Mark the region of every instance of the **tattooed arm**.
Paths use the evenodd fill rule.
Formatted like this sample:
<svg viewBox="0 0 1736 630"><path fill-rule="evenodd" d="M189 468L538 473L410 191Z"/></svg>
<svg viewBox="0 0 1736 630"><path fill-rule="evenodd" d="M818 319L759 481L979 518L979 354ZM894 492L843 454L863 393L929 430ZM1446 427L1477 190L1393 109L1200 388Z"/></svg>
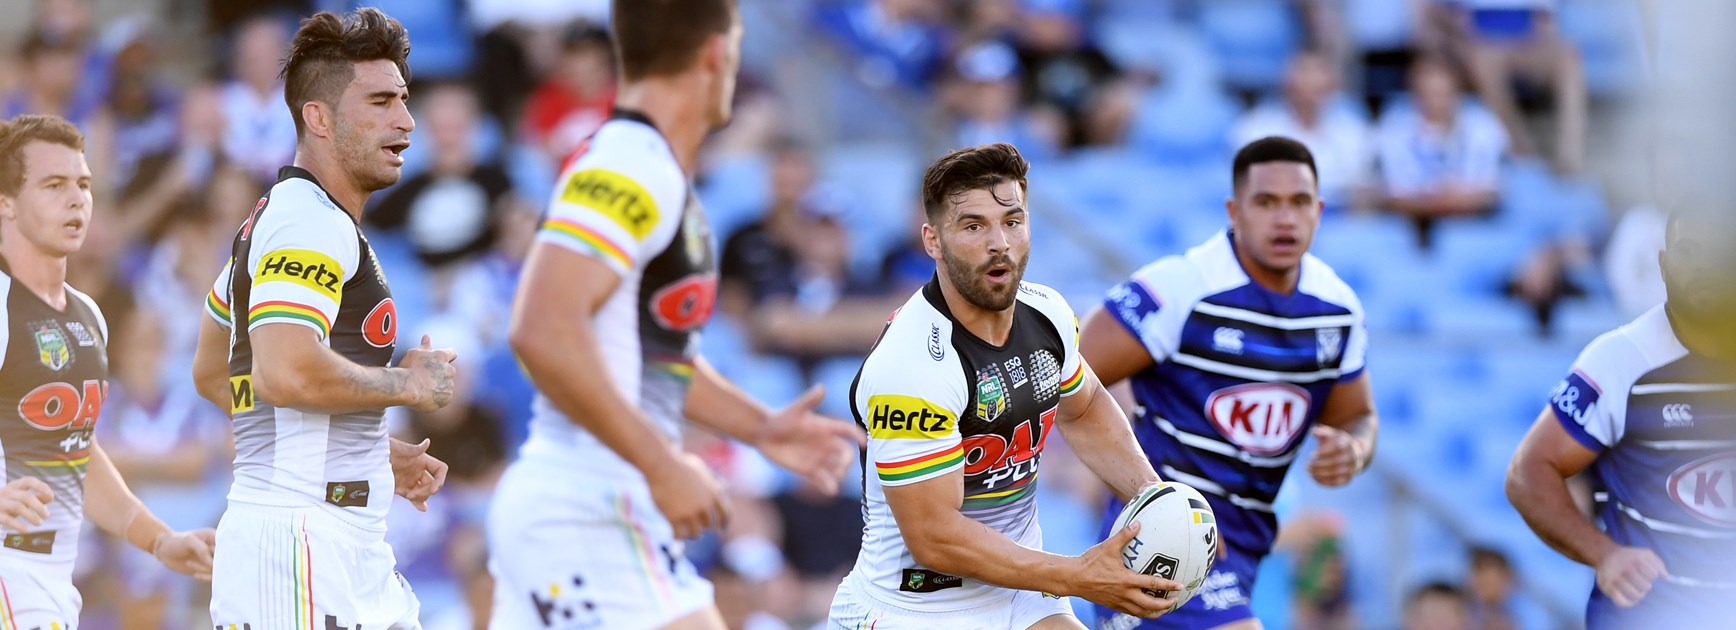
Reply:
<svg viewBox="0 0 1736 630"><path fill-rule="evenodd" d="M254 393L260 400L276 406L317 413L332 414L381 409L392 406L407 406L419 411L431 411L444 406L452 396L455 371L453 349L431 349L430 339L424 335L420 347L410 349L396 367L365 367L349 361L321 343L317 332L305 326L270 324L255 329L251 334L253 353L252 377Z"/></svg>

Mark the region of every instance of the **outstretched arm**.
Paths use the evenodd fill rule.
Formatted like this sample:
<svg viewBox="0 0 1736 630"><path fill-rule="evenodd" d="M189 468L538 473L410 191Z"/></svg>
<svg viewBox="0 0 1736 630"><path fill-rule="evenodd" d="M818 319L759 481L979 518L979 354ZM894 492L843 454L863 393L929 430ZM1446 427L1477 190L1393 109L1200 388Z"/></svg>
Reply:
<svg viewBox="0 0 1736 630"><path fill-rule="evenodd" d="M175 532L154 515L131 491L100 446L92 443L85 485L84 515L104 531L150 553L170 569L210 580L216 533L210 529Z"/></svg>
<svg viewBox="0 0 1736 630"><path fill-rule="evenodd" d="M685 403L684 413L690 419L756 448L777 464L806 478L826 494L834 494L856 451L866 444L863 432L853 424L814 413L814 409L823 399L825 388L817 384L784 409L774 413L725 378L701 357L694 365L694 378Z"/></svg>
<svg viewBox="0 0 1736 630"><path fill-rule="evenodd" d="M1140 448L1128 422L1120 407L1095 374L1088 363L1082 366L1084 383L1076 394L1061 399L1057 425L1068 444L1083 462L1124 501L1129 500L1142 489L1161 480Z"/></svg>

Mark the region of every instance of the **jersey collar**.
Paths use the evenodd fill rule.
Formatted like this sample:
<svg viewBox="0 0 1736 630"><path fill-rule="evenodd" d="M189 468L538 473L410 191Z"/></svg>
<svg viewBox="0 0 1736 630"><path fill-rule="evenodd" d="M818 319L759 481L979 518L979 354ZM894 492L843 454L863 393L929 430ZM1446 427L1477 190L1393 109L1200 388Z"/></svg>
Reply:
<svg viewBox="0 0 1736 630"><path fill-rule="evenodd" d="M303 179L313 184L330 201L332 205L340 209L354 223L360 224L358 215L350 213L317 179L310 171L293 165L288 165L280 168L278 175L278 183L294 179Z"/></svg>
<svg viewBox="0 0 1736 630"><path fill-rule="evenodd" d="M636 122L645 125L658 132L659 136L664 134L647 115L640 111L633 109L618 107L612 109L610 120L624 120Z"/></svg>

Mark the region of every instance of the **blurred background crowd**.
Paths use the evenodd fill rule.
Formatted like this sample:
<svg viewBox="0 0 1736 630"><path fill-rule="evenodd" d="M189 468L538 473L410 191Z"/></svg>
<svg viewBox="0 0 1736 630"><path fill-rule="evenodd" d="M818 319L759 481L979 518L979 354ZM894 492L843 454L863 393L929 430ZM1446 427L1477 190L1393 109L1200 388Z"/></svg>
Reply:
<svg viewBox="0 0 1736 630"><path fill-rule="evenodd" d="M1656 61L1645 0L740 0L747 33L735 121L708 142L696 180L722 250L722 295L704 347L719 369L774 406L818 382L830 387L824 411L847 420L846 387L888 313L933 272L918 243L917 181L928 160L950 147L1010 140L1029 156L1036 239L1027 279L1056 286L1082 315L1120 278L1151 259L1182 251L1224 227L1233 148L1262 135L1292 135L1315 151L1328 210L1313 249L1361 294L1371 331L1370 366L1384 429L1374 469L1346 490L1326 492L1299 474L1281 496L1282 549L1263 569L1254 605L1270 628L1550 628L1578 626L1591 575L1537 543L1503 498L1501 479L1515 444L1583 343L1663 299L1657 268L1670 157L1657 133L1628 116ZM414 131L402 182L374 196L364 221L398 301L403 335L457 348L463 384L456 402L438 413L393 415L393 431L409 441L429 437L452 477L425 515L401 505L392 512L391 539L430 629L467 628L491 594L480 527L495 478L524 437L531 392L503 340L517 273L562 160L609 115L614 89L605 0L0 0L0 115L59 113L85 130L96 184L96 219L70 281L99 299L113 329L113 391L98 436L146 503L175 527L215 525L228 481L229 433L223 414L198 398L188 379L202 300L243 217L294 154L294 127L283 103L277 65L297 18L318 10L377 5L410 29ZM718 602L735 628L807 628L822 620L833 589L854 559L862 525L856 490L824 498L728 440L695 432L687 443L729 481L740 517L692 554L718 585ZM100 544L92 535L80 568L87 628L188 628L204 622L202 589L122 544ZM1059 442L1049 445L1040 513L1050 549L1075 553L1094 543L1104 492Z"/></svg>

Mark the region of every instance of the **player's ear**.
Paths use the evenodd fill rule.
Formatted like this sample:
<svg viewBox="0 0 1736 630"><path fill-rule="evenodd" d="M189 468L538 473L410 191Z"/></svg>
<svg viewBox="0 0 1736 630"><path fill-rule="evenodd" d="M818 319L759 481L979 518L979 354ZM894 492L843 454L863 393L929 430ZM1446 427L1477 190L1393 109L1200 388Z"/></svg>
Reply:
<svg viewBox="0 0 1736 630"><path fill-rule="evenodd" d="M939 228L925 222L922 226L922 241L925 252L935 261L940 261L942 258L939 241Z"/></svg>
<svg viewBox="0 0 1736 630"><path fill-rule="evenodd" d="M331 136L332 124L332 112L327 104L317 100L311 99L302 105L301 112L307 134L327 139Z"/></svg>
<svg viewBox="0 0 1736 630"><path fill-rule="evenodd" d="M0 195L0 217L9 220L16 220L13 198L9 195Z"/></svg>

